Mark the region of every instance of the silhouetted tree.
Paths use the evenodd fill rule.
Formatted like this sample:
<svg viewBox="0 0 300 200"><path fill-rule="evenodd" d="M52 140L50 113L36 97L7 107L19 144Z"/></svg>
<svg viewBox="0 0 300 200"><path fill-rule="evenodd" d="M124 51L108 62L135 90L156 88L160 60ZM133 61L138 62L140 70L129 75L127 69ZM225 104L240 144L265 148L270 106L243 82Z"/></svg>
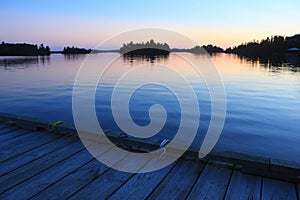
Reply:
<svg viewBox="0 0 300 200"><path fill-rule="evenodd" d="M226 49L227 54L228 53L233 53L248 57L267 57L280 56L284 55L287 50L288 49L293 47L300 48L300 34L289 37L279 36L271 36L271 38L267 37L267 38L260 41L256 41L243 44L243 43L240 45L233 48L230 48Z"/></svg>

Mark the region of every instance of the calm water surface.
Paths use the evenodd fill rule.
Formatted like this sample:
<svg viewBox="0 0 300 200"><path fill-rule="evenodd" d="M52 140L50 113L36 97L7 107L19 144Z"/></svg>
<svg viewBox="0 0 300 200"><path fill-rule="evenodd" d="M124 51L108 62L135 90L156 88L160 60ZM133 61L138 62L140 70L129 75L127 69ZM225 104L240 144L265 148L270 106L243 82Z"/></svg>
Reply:
<svg viewBox="0 0 300 200"><path fill-rule="evenodd" d="M211 56L211 59L219 71L223 79L227 97L227 111L224 129L214 151L230 151L287 160L300 161L300 69L291 65L282 63L276 64L270 62L252 61L240 58L234 55L219 54ZM85 55L70 56L58 55L52 55L48 57L0 57L0 112L38 118L42 120L53 121L61 120L69 126L74 126L72 114L72 92L74 80L79 67L85 59ZM200 122L197 136L193 146L199 147L208 127L210 119L210 96L204 81L198 77L194 77L193 72L188 70L187 64L178 58L177 54L172 54L167 58L162 58L154 60L134 60L120 59L115 62L113 68L107 72L102 85L98 86L96 94L96 110L100 124L105 128L110 129L116 132L121 132L113 119L110 104L110 100L114 84L124 69L129 69L142 64L149 63L147 75L151 76L154 70L160 70L159 68L151 67L151 63L156 64L166 64L174 66L190 77L191 83L199 100L200 112ZM159 132L158 136L172 139L177 130L180 119L180 108L175 95L166 88L159 85L145 85L133 94L129 106L132 118L139 126L146 126L150 121L148 113L150 106L157 103L163 105L167 112L168 117L164 128ZM96 63L100 68L103 60L113 58L117 54L111 53L91 55L90 61ZM188 54L189 58L202 63L205 67L205 62L210 58ZM170 79L170 84L177 86L183 93L185 89L175 79ZM134 80L129 81L123 87L129 87L136 84ZM162 76L167 76L162 69ZM190 112L194 113L192 107Z"/></svg>

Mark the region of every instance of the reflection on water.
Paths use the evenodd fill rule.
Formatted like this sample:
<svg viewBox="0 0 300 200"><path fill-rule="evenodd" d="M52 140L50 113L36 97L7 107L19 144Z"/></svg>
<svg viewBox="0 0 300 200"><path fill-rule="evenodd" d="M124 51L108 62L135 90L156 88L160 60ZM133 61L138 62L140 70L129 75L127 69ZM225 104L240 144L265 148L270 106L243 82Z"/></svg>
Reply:
<svg viewBox="0 0 300 200"><path fill-rule="evenodd" d="M276 72L283 70L289 70L294 72L298 72L300 69L300 55L298 54L290 53L286 53L286 55L285 56L271 57L250 58L244 57L240 57L241 60L245 60L252 63L258 63L260 66L265 68L269 70L269 71Z"/></svg>
<svg viewBox="0 0 300 200"><path fill-rule="evenodd" d="M88 54L64 54L64 58L66 62L79 60L83 60L87 55Z"/></svg>
<svg viewBox="0 0 300 200"><path fill-rule="evenodd" d="M232 54L229 54L230 56L240 60L241 64L244 63L251 63L253 67L257 67L258 65L263 68L267 71L272 72L288 71L295 72L299 72L300 68L300 56L297 54L287 54L283 57L263 58L250 58L236 55ZM13 69L11 67L15 69L22 69L39 65L49 65L50 61L50 56L15 56L6 57L4 56L0 56L0 66L7 70ZM125 65L133 65L133 61L139 64L159 63L163 64L168 63L170 55L152 56L141 56L123 55L122 57ZM65 62L71 62L82 61L86 58L87 54L67 54L63 55ZM195 54L194 57L200 59L208 55L201 55ZM221 54L209 54L214 58L218 57ZM61 54L57 56L62 56Z"/></svg>
<svg viewBox="0 0 300 200"><path fill-rule="evenodd" d="M222 76L227 96L227 113L225 125L220 139L214 150L219 151L232 151L256 155L297 161L300 156L300 127L299 123L300 117L300 72L298 64L293 64L287 59L252 59L242 58L232 54L213 54L211 58ZM73 125L72 108L72 92L74 80L78 70L87 55L65 55L56 54L46 57L0 57L0 112L3 112L54 121L62 120L67 125ZM203 64L204 69L209 58L207 56L184 53L172 53L168 56L148 58L144 57L122 57L114 62L113 66L107 72L105 83L99 87L96 93L96 108L99 113L99 120L106 128L117 130L116 125L110 117L110 99L116 78L126 69L130 69L139 65L150 65L146 76L151 76L154 70L161 70L161 76L175 85L184 93L185 89L175 80L168 79L168 74L161 69L151 68L152 64L168 65L177 68L191 78L192 84L199 99L200 113L200 122L198 136L193 145L199 147L210 121L210 96L204 81L194 74L189 68L188 63L181 59L179 55L184 54L196 62ZM178 127L180 119L179 107L176 98L165 88L153 85L142 87L133 94L130 109L131 114L135 122L140 125L147 125L149 119L148 108L155 103L160 103L165 106L168 111L168 120L163 134L170 137ZM103 61L114 57L119 54L114 53L90 54L92 64L98 67L103 67ZM143 74L135 78L143 78ZM134 79L129 84L134 85ZM85 86L89 89L89 83Z"/></svg>
<svg viewBox="0 0 300 200"><path fill-rule="evenodd" d="M300 54L299 52L295 53L291 52L289 52L285 54L285 60L289 63L295 66L300 67Z"/></svg>
<svg viewBox="0 0 300 200"><path fill-rule="evenodd" d="M0 55L0 67L2 67L5 69L3 70L19 69L17 68L22 69L35 66L40 64L42 65L49 64L50 60L50 56L31 56L33 57L27 56L29 57L20 56L2 57Z"/></svg>
<svg viewBox="0 0 300 200"><path fill-rule="evenodd" d="M135 61L141 64L148 63L158 63L165 62L169 59L169 55L163 55L149 56L129 55L123 55L123 60L125 64L131 63L131 64Z"/></svg>

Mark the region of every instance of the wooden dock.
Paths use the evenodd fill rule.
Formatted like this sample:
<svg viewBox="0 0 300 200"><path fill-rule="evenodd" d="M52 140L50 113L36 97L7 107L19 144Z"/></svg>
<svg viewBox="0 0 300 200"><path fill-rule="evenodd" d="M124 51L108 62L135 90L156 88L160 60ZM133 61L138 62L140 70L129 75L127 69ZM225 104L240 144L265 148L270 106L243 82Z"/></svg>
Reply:
<svg viewBox="0 0 300 200"><path fill-rule="evenodd" d="M283 170L283 177L291 171L288 176L295 176L295 179L291 178L286 179L271 175L266 172L266 176L258 172L258 167L254 170L243 170L242 161L237 162L237 159L232 159L233 163L227 158L223 160L216 156L206 160L192 159L188 156L184 156L176 162L165 168L154 172L139 174L134 174L117 171L102 164L90 155L76 135L51 133L39 126L29 129L30 125L21 120L4 120L0 118L0 146L1 150L0 159L0 199L6 200L27 199L299 199L300 189L296 168L277 166L277 169ZM120 162L123 158L117 158L115 162ZM250 164L244 169L251 169ZM263 167L262 172L267 170ZM248 160L243 162L249 164Z"/></svg>

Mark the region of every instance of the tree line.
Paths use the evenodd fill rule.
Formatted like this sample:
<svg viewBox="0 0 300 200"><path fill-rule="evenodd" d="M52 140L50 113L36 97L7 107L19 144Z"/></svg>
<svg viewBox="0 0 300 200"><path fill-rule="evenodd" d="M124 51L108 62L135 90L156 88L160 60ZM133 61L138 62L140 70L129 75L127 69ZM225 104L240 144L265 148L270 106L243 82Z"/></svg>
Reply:
<svg viewBox="0 0 300 200"><path fill-rule="evenodd" d="M2 42L0 45L0 56L46 56L51 54L51 51L49 46L44 46L44 44L40 44L39 47L37 44L17 43L16 44L12 43L8 43ZM68 47L64 47L63 51L59 51L56 53L69 54L86 54L91 52L92 50L91 49L87 49L75 47L71 47L67 46Z"/></svg>
<svg viewBox="0 0 300 200"><path fill-rule="evenodd" d="M225 51L222 48L211 44L207 45L200 46L198 45L190 49L184 48L185 49L174 48L170 50L173 52L189 52L194 54L198 54L213 53L222 53Z"/></svg>
<svg viewBox="0 0 300 200"><path fill-rule="evenodd" d="M278 36L267 37L266 39L262 39L261 41L256 41L256 40L236 46L235 47L226 49L225 53L232 53L247 57L269 57L280 56L284 55L289 48L300 48L300 34L296 35L290 37Z"/></svg>
<svg viewBox="0 0 300 200"><path fill-rule="evenodd" d="M0 55L3 56L29 56L46 55L50 55L50 50L49 46L46 46L46 47L42 44L39 45L39 46L35 44L36 45L31 44L21 43L14 44L10 43L6 43L2 42L0 45Z"/></svg>
<svg viewBox="0 0 300 200"><path fill-rule="evenodd" d="M167 43L154 42L154 40L147 41L146 43L133 43L132 41L123 45L120 49L120 54L126 54L130 53L135 54L147 54L151 55L156 54L169 54L169 52L189 52L198 54L203 53L203 49L209 53L221 53L221 52L238 54L238 55L252 58L259 57L279 57L284 55L286 51L290 48L300 48L300 34L288 37L282 36L274 36L268 37L259 41L255 40L251 42L241 44L232 48L229 48L224 51L222 48L212 45L196 46L190 49L176 49L178 48L171 49ZM49 46L45 46L42 44L39 45L35 44L19 43L15 44L2 42L0 45L0 56L29 56L46 55L50 55L51 52ZM63 51L59 51L59 53L68 54L86 54L91 52L91 49L87 49L75 47L64 47Z"/></svg>

